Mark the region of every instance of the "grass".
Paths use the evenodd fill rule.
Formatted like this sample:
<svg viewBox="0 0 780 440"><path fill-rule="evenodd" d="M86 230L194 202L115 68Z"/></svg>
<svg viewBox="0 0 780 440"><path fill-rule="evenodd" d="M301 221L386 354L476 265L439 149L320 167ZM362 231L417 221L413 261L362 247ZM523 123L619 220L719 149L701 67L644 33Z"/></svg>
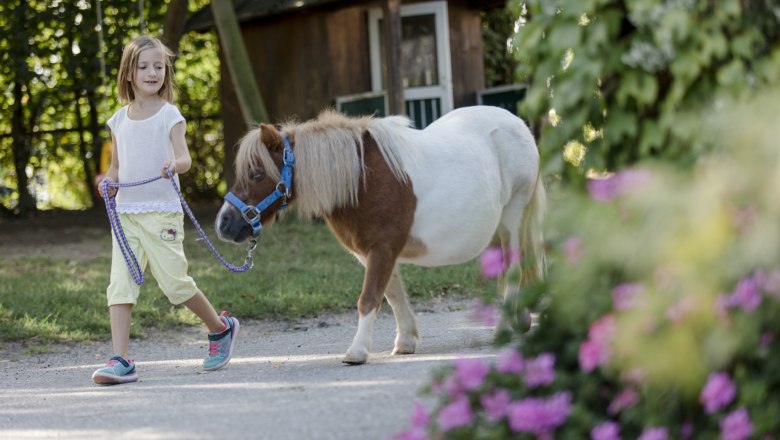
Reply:
<svg viewBox="0 0 780 440"><path fill-rule="evenodd" d="M223 267L213 256L186 220L185 252L188 256L190 274L218 310L227 309L236 317L258 319L293 319L355 309L364 273L361 265L341 247L324 224L299 221L292 217L266 229L255 253L255 268L240 274L234 274ZM0 257L0 342L17 341L39 344L61 341L77 342L109 339L110 331L105 295L110 266L110 237L107 233L101 244L105 251L86 261L76 261L65 258L26 257L22 258ZM473 263L437 268L402 267L402 275L412 302L426 301L442 296L457 297L494 295L496 282L479 278L477 263ZM139 302L134 309L132 336L137 337L154 330L199 324L199 320L186 308L171 306L148 271ZM238 265L243 263L245 248L220 242L208 231L213 243L228 261Z"/></svg>

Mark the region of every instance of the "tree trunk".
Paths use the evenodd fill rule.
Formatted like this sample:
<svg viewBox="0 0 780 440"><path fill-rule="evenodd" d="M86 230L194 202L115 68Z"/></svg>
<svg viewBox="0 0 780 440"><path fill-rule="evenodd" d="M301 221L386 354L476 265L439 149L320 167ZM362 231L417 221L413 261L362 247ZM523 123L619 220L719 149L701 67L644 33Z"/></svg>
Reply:
<svg viewBox="0 0 780 440"><path fill-rule="evenodd" d="M24 112L22 103L24 98L23 85L15 80L13 90L14 99L12 128L14 164L17 182L17 189L19 196L19 203L17 207L17 211L19 215L24 216L30 215L35 213L37 209L35 201L29 190L29 181L26 173L26 169L31 155L31 144L28 131L25 126Z"/></svg>
<svg viewBox="0 0 780 440"><path fill-rule="evenodd" d="M84 136L86 129L81 114L81 107L78 97L75 100L75 111L78 131L79 135L78 152L84 171L85 179L84 183L89 190L92 206L98 206L99 200L95 190L96 183L95 178L99 171L98 169L93 167L88 154L91 149L87 145Z"/></svg>
<svg viewBox="0 0 780 440"><path fill-rule="evenodd" d="M399 115L405 114L405 106L404 93L401 74L401 48L402 32L401 34L400 0L386 0L383 6L383 14L384 16L383 25L385 53L385 86L388 102L388 110L390 114Z"/></svg>
<svg viewBox="0 0 780 440"><path fill-rule="evenodd" d="M248 128L256 126L261 122L268 122L269 118L253 72L231 0L212 0L211 5L222 48L224 53L224 57L238 100L244 120Z"/></svg>
<svg viewBox="0 0 780 440"><path fill-rule="evenodd" d="M166 45L174 54L178 53L179 43L183 35L188 12L188 0L171 0L168 4L163 27L163 41Z"/></svg>
<svg viewBox="0 0 780 440"><path fill-rule="evenodd" d="M103 137L102 130L99 124L99 105L94 88L86 91L86 96L89 108L89 130L92 135L92 141L90 149L91 155L91 169L95 170L95 177L100 173L101 157L102 151ZM102 199L97 198L93 193L93 204L97 205L101 203ZM95 188L96 182L93 182L92 187Z"/></svg>

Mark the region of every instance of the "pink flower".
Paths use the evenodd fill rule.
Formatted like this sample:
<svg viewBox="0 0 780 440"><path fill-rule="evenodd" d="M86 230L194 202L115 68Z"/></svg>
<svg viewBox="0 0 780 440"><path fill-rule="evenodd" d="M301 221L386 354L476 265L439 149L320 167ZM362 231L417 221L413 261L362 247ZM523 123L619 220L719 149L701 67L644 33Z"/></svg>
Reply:
<svg viewBox="0 0 780 440"><path fill-rule="evenodd" d="M616 423L612 421L607 421L593 428L590 433L591 440L621 440L620 433L620 426Z"/></svg>
<svg viewBox="0 0 780 440"><path fill-rule="evenodd" d="M484 304L481 300L477 299L474 303L470 317L471 320L477 323L490 327L494 327L497 322L497 311L496 307L490 304Z"/></svg>
<svg viewBox="0 0 780 440"><path fill-rule="evenodd" d="M753 432L753 426L746 408L739 408L722 418L720 422L721 435L723 440L743 440L748 438Z"/></svg>
<svg viewBox="0 0 780 440"><path fill-rule="evenodd" d="M482 275L487 278L494 278L502 274L506 267L503 257L503 253L501 249L497 247L490 247L481 254L479 259Z"/></svg>
<svg viewBox="0 0 780 440"><path fill-rule="evenodd" d="M613 415L618 413L623 410L631 407L635 405L639 400L639 396L637 392L632 388L625 388L613 399L608 408L608 412Z"/></svg>
<svg viewBox="0 0 780 440"><path fill-rule="evenodd" d="M589 339L582 342L579 347L578 357L580 368L585 372L590 372L602 364L607 362L609 358L608 352L604 351L601 346L592 340Z"/></svg>
<svg viewBox="0 0 780 440"><path fill-rule="evenodd" d="M443 384L442 383L439 392L443 391L447 395L454 399L457 399L463 396L465 392L465 390L462 384L455 375L446 378Z"/></svg>
<svg viewBox="0 0 780 440"><path fill-rule="evenodd" d="M739 281L735 290L730 297L732 305L740 307L743 310L747 312L752 312L762 303L762 296L759 290L759 286L754 277L748 277Z"/></svg>
<svg viewBox="0 0 780 440"><path fill-rule="evenodd" d="M460 358L455 361L455 376L465 391L472 391L480 387L489 372L489 367L483 360L474 358Z"/></svg>
<svg viewBox="0 0 780 440"><path fill-rule="evenodd" d="M480 402L485 412L486 418L491 421L497 421L506 416L509 406L511 402L511 398L507 390L499 388L490 394L484 395L480 398Z"/></svg>
<svg viewBox="0 0 780 440"><path fill-rule="evenodd" d="M563 392L554 395L547 400L536 398L527 398L510 405L508 412L509 424L511 429L516 432L524 432L539 435L548 435L553 430L564 423L568 417L571 410L571 394L567 392Z"/></svg>
<svg viewBox="0 0 780 440"><path fill-rule="evenodd" d="M706 413L711 414L726 406L734 399L736 392L735 386L727 373L717 372L710 375L700 394L700 402L704 405Z"/></svg>
<svg viewBox="0 0 780 440"><path fill-rule="evenodd" d="M519 373L523 370L524 362L520 353L515 348L509 348L504 350L498 355L496 365L496 370L501 373Z"/></svg>
<svg viewBox="0 0 780 440"><path fill-rule="evenodd" d="M439 425L443 431L446 431L471 424L473 420L473 413L468 399L464 397L460 397L442 408L439 414L438 421Z"/></svg>
<svg viewBox="0 0 780 440"><path fill-rule="evenodd" d="M600 202L605 202L610 201L617 196L617 180L615 174L606 178L598 179L590 179L586 184L588 192L593 199Z"/></svg>
<svg viewBox="0 0 780 440"><path fill-rule="evenodd" d="M544 353L535 358L526 360L524 368L525 372L524 377L524 382L527 386L532 388L553 383L555 376L555 356L550 353Z"/></svg>
<svg viewBox="0 0 780 440"><path fill-rule="evenodd" d="M637 440L668 440L668 430L664 427L651 427L645 429Z"/></svg>
<svg viewBox="0 0 780 440"><path fill-rule="evenodd" d="M576 264L582 257L584 253L582 249L582 242L580 238L576 236L572 236L567 239L563 244L563 250L566 257L567 263L572 264Z"/></svg>
<svg viewBox="0 0 780 440"><path fill-rule="evenodd" d="M420 401L415 401L413 405L413 409L411 419L411 423L412 427L424 427L428 425L429 421L429 414L427 409Z"/></svg>
<svg viewBox="0 0 780 440"><path fill-rule="evenodd" d="M613 308L616 310L627 310L635 308L639 302L639 298L645 290L645 285L638 283L624 283L613 288L612 292Z"/></svg>
<svg viewBox="0 0 780 440"><path fill-rule="evenodd" d="M581 369L586 372L591 371L600 365L607 363L611 357L611 343L614 337L616 326L613 315L606 315L591 324L588 331L588 339L580 344L578 358Z"/></svg>
<svg viewBox="0 0 780 440"><path fill-rule="evenodd" d="M602 345L609 345L613 338L614 338L616 326L614 318L611 314L608 314L590 324L588 334L589 338Z"/></svg>
<svg viewBox="0 0 780 440"><path fill-rule="evenodd" d="M587 190L593 199L600 202L608 202L621 195L629 194L634 192L647 182L651 176L650 171L641 169L627 169L602 179L592 179L587 182Z"/></svg>

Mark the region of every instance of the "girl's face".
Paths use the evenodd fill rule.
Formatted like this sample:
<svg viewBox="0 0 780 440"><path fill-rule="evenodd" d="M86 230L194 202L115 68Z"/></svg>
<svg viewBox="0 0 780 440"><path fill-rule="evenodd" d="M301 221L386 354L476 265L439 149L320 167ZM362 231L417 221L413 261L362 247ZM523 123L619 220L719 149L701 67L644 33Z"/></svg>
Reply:
<svg viewBox="0 0 780 440"><path fill-rule="evenodd" d="M136 99L157 96L164 83L166 66L163 52L158 48L149 48L142 50L139 54L137 68L132 77L132 87Z"/></svg>

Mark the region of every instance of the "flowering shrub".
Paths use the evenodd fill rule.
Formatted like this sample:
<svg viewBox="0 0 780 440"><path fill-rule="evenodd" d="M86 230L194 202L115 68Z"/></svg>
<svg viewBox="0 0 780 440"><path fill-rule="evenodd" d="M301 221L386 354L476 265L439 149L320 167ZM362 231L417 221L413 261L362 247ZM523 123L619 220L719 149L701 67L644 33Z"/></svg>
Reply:
<svg viewBox="0 0 780 440"><path fill-rule="evenodd" d="M654 163L591 180L581 192L556 191L547 233L550 265L547 280L525 288L515 304L504 305L503 313L526 308L536 312L536 324L517 341L502 332L497 339L503 348L494 360L462 359L436 374L427 390L436 402L432 409L416 404L410 428L396 435L400 439L454 438L621 439L780 439L780 156L775 95L715 118L703 127L724 147L684 173ZM498 254L490 250L481 261L486 275L496 276L505 268ZM490 319L487 305L474 312L479 319ZM510 280L519 278L519 271L505 274Z"/></svg>

